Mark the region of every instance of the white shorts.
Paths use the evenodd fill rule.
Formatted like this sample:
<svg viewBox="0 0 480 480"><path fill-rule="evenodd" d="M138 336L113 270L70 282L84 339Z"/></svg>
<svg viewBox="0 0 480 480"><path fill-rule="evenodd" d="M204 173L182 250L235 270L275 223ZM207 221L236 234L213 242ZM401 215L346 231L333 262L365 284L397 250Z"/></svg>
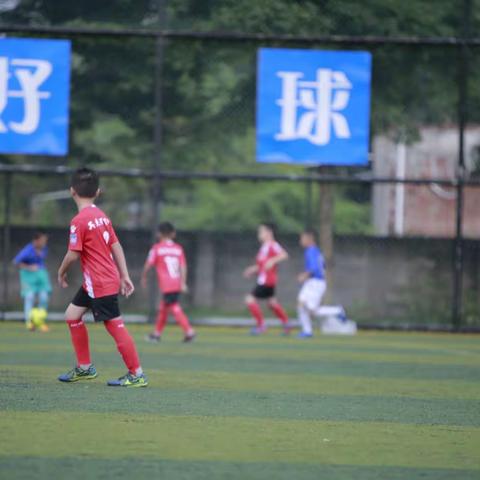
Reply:
<svg viewBox="0 0 480 480"><path fill-rule="evenodd" d="M316 279L316 278L309 279L303 284L298 296L298 301L306 306L309 310L314 311L319 307L321 303L326 290L326 284L325 280Z"/></svg>

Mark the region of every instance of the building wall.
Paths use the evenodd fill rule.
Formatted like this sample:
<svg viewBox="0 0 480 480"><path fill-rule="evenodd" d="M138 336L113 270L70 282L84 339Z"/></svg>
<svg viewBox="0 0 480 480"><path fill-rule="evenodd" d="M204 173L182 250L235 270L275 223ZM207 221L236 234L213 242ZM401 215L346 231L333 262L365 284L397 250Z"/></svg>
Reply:
<svg viewBox="0 0 480 480"><path fill-rule="evenodd" d="M408 236L424 236L450 238L455 235L456 223L456 192L454 188L447 188L436 185L419 186L409 185L405 187L404 220L404 234ZM452 127L425 127L420 130L420 140L406 147L406 177L418 179L427 178L454 179L458 159L458 131ZM395 185L375 185L373 197L373 221L376 233L380 235L389 235L394 233L395 209ZM374 142L374 173L379 176L396 176L397 144L387 136L378 136ZM480 188L471 187L464 190L464 236L472 238L480 238ZM474 152L480 145L480 126L467 128L465 145L467 168L471 165Z"/></svg>
<svg viewBox="0 0 480 480"><path fill-rule="evenodd" d="M355 319L374 321L448 322L450 317L452 281L451 270L452 242L448 240L406 239L342 236L335 238L335 253L333 263L330 267L333 273L333 299L346 307ZM185 299L186 305L205 308L214 313L244 313L243 297L253 287L253 282L242 277L243 269L252 261L258 247L254 232L239 234L214 234L187 232L179 234L179 241L185 246L190 268L190 292ZM128 312L147 313L149 309L149 295L139 287L139 282L142 266L150 245L150 232L119 230L119 236L124 247L133 280L138 289L130 299L122 301L122 308ZM291 255L290 260L281 266L278 297L294 313L298 288L295 275L302 270L302 254L295 235L279 237ZM473 318L480 307L480 242L467 242L465 283ZM65 250L68 233L62 229L51 229L50 234L50 253L48 263L53 281ZM70 277L70 287L64 291L55 285L52 297L52 310L63 310L81 283L78 265ZM19 288L16 267L9 266L9 309L20 309ZM12 257L31 238L32 228L12 228Z"/></svg>

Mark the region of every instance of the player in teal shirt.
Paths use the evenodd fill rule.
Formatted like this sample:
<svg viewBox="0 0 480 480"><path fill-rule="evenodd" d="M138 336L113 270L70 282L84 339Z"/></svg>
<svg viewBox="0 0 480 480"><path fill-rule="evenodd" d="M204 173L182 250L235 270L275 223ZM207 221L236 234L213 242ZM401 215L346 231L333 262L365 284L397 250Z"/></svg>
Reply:
<svg viewBox="0 0 480 480"><path fill-rule="evenodd" d="M47 245L48 237L45 232L39 231L34 234L32 241L23 248L14 258L14 262L19 268L21 287L21 292L24 302L24 315L27 328L33 329L34 327L31 321L31 313L36 304L42 316L46 317L48 306L49 297L52 289L45 263L48 251ZM47 327L44 325L42 329L46 331Z"/></svg>

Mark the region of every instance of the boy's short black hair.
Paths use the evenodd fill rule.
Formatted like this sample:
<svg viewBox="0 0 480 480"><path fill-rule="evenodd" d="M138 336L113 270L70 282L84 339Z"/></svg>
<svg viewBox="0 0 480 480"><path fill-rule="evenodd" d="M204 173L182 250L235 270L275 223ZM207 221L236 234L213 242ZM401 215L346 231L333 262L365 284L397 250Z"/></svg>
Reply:
<svg viewBox="0 0 480 480"><path fill-rule="evenodd" d="M158 228L158 232L163 236L170 236L174 234L176 230L175 229L174 225L170 222L163 222L159 224Z"/></svg>
<svg viewBox="0 0 480 480"><path fill-rule="evenodd" d="M277 228L275 224L271 222L261 222L260 225L268 229L273 235L274 236L276 236L277 232Z"/></svg>
<svg viewBox="0 0 480 480"><path fill-rule="evenodd" d="M311 236L316 241L318 237L317 231L312 228L305 228L302 233L303 234Z"/></svg>
<svg viewBox="0 0 480 480"><path fill-rule="evenodd" d="M47 232L44 230L38 229L40 230L37 230L33 233L32 238L34 241L40 239L41 237L48 236Z"/></svg>
<svg viewBox="0 0 480 480"><path fill-rule="evenodd" d="M89 168L84 167L76 170L72 176L71 181L71 186L75 191L79 197L84 198L94 198L96 195L99 188L99 178L98 174L94 170Z"/></svg>

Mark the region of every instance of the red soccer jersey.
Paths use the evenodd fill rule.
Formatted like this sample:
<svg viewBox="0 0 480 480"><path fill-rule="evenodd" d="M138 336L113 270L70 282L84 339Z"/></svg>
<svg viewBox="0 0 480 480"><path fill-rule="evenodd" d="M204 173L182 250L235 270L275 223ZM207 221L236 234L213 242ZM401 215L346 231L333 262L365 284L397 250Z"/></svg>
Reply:
<svg viewBox="0 0 480 480"><path fill-rule="evenodd" d="M91 298L96 298L111 295L118 294L120 285L118 268L112 257L111 248L118 240L110 220L103 211L94 205L82 209L71 221L70 227L69 250L79 252L84 280L83 287Z"/></svg>
<svg viewBox="0 0 480 480"><path fill-rule="evenodd" d="M258 273L257 282L259 285L263 285L271 287L275 286L277 282L277 267L276 265L268 270L266 270L265 265L268 260L276 256L282 252L283 248L275 241L267 242L262 245L257 255L256 260L256 264L258 268Z"/></svg>
<svg viewBox="0 0 480 480"><path fill-rule="evenodd" d="M182 246L170 240L165 240L155 244L151 249L148 256L148 265L154 266L156 269L159 286L163 293L173 293L180 292L182 288L181 270L186 264L186 260Z"/></svg>

